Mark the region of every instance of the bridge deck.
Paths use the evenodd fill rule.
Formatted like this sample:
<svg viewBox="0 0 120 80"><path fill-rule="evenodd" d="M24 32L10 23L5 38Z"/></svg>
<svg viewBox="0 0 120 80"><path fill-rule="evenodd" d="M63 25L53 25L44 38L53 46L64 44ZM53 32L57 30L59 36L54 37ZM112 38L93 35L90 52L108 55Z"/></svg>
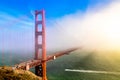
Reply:
<svg viewBox="0 0 120 80"><path fill-rule="evenodd" d="M18 69L29 70L29 68L31 68L41 64L42 61L40 60L28 60L30 61L23 62L19 64L16 64L14 67Z"/></svg>
<svg viewBox="0 0 120 80"><path fill-rule="evenodd" d="M41 59L36 60L32 59L34 60L29 60L25 62L23 62L19 64L14 65L15 68L18 69L28 70L33 67L37 66L41 64L43 60ZM65 54L69 54L69 53L78 49L79 48L71 48L73 49L69 49L62 51L58 52L48 57L47 58L45 61L53 60L56 59L56 58L61 56Z"/></svg>

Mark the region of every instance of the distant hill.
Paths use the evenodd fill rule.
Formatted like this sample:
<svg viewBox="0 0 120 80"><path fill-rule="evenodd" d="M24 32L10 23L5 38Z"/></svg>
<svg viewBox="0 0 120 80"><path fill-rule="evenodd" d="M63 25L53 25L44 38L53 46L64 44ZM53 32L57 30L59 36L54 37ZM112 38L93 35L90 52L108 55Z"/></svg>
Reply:
<svg viewBox="0 0 120 80"><path fill-rule="evenodd" d="M101 74L89 73L69 72L65 72L65 69L71 69L86 70L90 70L103 71L107 71L120 72L120 53L112 52L99 52L99 53L95 51L90 51L92 52L87 51L83 51L79 52L79 50L77 53L77 51L67 56L62 56L64 57L59 58L52 62L49 62L47 67L48 75L48 79L51 80L120 80L120 74L116 75L112 74Z"/></svg>

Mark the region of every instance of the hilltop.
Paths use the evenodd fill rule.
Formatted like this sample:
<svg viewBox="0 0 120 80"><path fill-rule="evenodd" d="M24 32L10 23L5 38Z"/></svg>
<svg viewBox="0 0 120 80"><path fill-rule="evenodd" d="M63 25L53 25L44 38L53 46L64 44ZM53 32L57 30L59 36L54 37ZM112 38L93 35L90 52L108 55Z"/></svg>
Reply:
<svg viewBox="0 0 120 80"><path fill-rule="evenodd" d="M0 67L0 80L43 80L41 78L37 76L33 73L29 71L21 70L13 70L12 67L8 67L4 66L5 67Z"/></svg>

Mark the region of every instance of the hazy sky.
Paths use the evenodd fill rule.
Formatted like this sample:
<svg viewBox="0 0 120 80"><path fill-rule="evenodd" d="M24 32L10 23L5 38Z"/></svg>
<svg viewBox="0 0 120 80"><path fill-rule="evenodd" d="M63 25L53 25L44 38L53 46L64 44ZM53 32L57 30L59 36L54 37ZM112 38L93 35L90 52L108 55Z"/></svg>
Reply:
<svg viewBox="0 0 120 80"><path fill-rule="evenodd" d="M119 49L120 45L120 21L120 1L118 0L67 0L18 0L20 1L14 0L4 0L0 2L0 50L4 52L5 51L33 51L34 49L34 10L39 10L44 9L46 13L47 41L47 49L50 50L66 48L72 47L81 46L88 49L96 49L100 50L107 49Z"/></svg>

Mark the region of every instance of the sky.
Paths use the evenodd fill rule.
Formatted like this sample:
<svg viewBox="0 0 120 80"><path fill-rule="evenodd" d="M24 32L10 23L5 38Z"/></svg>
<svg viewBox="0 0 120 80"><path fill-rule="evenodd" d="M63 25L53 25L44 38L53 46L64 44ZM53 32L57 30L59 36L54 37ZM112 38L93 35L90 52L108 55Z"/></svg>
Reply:
<svg viewBox="0 0 120 80"><path fill-rule="evenodd" d="M119 29L120 23L119 25L120 17L120 9L119 11L120 5L120 1L118 0L67 0L18 0L20 1L14 0L2 0L0 3L0 45L1 43L0 50L1 52L12 51L26 51L24 52L34 51L34 11L36 10L40 10L44 9L45 11L47 36L47 50L51 51L54 50L59 50L64 48L68 48L80 46L87 49L94 49L101 50L105 49L110 50L118 50L120 46L120 38L119 33L120 27Z"/></svg>
<svg viewBox="0 0 120 80"><path fill-rule="evenodd" d="M83 12L85 12L89 6L93 6L101 3L106 4L110 2L110 0L74 0L76 1L70 0L50 0L52 1L46 0L21 0L18 1L14 0L3 0L5 1L1 1L0 4L0 10L1 12L5 12L11 15L13 15L17 17L21 15L23 16L26 15L30 17L31 16L30 12L33 12L34 14L34 10L38 10L45 9L46 13L46 18L54 18L64 16L66 14L70 14L75 12L79 10Z"/></svg>

